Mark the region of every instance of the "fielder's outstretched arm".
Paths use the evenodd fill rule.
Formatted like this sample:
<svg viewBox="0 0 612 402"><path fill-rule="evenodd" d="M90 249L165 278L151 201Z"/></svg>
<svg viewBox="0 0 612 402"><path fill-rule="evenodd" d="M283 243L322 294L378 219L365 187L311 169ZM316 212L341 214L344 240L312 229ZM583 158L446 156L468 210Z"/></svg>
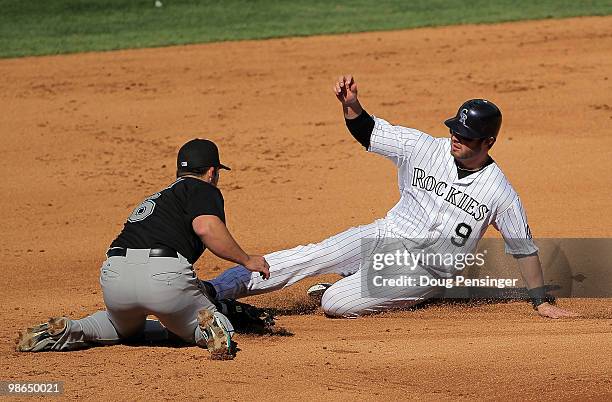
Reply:
<svg viewBox="0 0 612 402"><path fill-rule="evenodd" d="M241 265L250 271L256 272L260 272L264 279L269 279L269 266L264 257L256 255L247 255L231 235L224 223L216 215L200 215L193 220L192 225L195 232L202 240L205 245L209 249L217 256L224 259Z"/></svg>

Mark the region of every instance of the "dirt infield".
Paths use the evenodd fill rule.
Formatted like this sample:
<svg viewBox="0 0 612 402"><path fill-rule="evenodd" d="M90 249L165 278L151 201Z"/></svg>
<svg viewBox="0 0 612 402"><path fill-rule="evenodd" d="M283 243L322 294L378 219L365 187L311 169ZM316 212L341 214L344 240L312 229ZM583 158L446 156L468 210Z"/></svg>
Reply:
<svg viewBox="0 0 612 402"><path fill-rule="evenodd" d="M397 199L398 193L393 164L365 152L345 131L339 106L330 89L335 76L349 71L357 76L364 107L378 116L440 136L447 134L442 123L465 98L489 97L501 107L505 120L493 155L522 197L535 237L612 237L611 190L612 146L612 16L545 21L216 44L0 61L0 131L3 139L1 216L2 277L0 380L64 380L67 398L124 399L164 398L261 399L267 398L402 399L610 399L612 392L612 303L608 300L562 300L560 304L585 315L580 319L557 321L538 319L526 303L442 306L351 320L326 319L321 313L282 316L278 322L294 336L237 336L241 350L233 362L208 361L206 351L195 348L117 346L70 353L16 354L12 340L23 327L59 313L78 318L103 307L97 277L103 254L137 201L172 181L177 148L194 136L209 137L220 145L222 160L234 169L221 176L229 227L248 251L262 253L322 239L349 227L381 218ZM294 309L304 300L305 283L284 291L250 300L257 305ZM198 263L199 275L209 278L230 265L208 255Z"/></svg>

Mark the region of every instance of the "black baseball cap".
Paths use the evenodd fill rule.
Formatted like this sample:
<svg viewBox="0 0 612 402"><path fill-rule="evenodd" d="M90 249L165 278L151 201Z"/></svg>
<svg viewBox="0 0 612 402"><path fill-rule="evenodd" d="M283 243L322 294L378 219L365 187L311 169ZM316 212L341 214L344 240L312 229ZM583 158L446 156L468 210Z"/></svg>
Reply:
<svg viewBox="0 0 612 402"><path fill-rule="evenodd" d="M178 152L177 161L177 169L189 170L210 167L214 167L228 170L232 170L230 168L220 163L218 147L211 141L206 139L193 139L182 146Z"/></svg>

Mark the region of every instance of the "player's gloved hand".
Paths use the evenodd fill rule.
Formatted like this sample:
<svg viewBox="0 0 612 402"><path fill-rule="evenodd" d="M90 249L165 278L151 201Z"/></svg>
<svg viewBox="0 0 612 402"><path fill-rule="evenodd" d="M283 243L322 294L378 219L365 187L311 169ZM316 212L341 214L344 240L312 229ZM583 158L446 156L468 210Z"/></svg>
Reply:
<svg viewBox="0 0 612 402"><path fill-rule="evenodd" d="M540 316L555 319L567 317L579 317L580 315L576 313L566 310L560 308L546 302L537 306L537 311Z"/></svg>
<svg viewBox="0 0 612 402"><path fill-rule="evenodd" d="M269 269L269 265L263 256L255 255L248 255L248 259L244 265L244 267L250 271L255 272L259 272L264 279L268 279L270 276Z"/></svg>
<svg viewBox="0 0 612 402"><path fill-rule="evenodd" d="M357 102L357 86L352 75L340 76L334 86L333 90L337 98L344 106L348 106L353 104Z"/></svg>
<svg viewBox="0 0 612 402"><path fill-rule="evenodd" d="M275 324L275 318L273 313L270 309L262 308L239 302L233 299L221 299L214 302L218 310L228 318L232 324L236 332L241 333L247 333L264 334L272 332L272 328Z"/></svg>

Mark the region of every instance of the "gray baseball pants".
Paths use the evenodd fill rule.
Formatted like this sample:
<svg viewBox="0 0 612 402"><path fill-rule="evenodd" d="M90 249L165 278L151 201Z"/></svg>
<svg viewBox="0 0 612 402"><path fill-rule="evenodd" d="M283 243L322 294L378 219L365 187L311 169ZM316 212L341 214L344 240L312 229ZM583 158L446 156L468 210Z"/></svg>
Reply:
<svg viewBox="0 0 612 402"><path fill-rule="evenodd" d="M166 328L186 342L206 346L205 342L197 321L197 315L200 310L207 309L216 312L216 307L208 298L190 263L179 254L179 258L165 257L149 257L149 249L127 249L126 257L116 256L108 258L101 267L100 282L107 310L97 312L80 320L71 320L68 329L54 347L55 350L64 350L77 349L95 344L116 344L122 339L140 334L151 321L146 319L147 315L155 315Z"/></svg>

